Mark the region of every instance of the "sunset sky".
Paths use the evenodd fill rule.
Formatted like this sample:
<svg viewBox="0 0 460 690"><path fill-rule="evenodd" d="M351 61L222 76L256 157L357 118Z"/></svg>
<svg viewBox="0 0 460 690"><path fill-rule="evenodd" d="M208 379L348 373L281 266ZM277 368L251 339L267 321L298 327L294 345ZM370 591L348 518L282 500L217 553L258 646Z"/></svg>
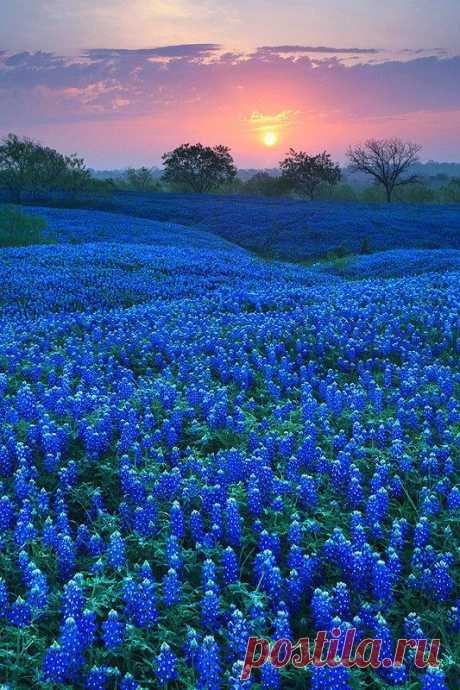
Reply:
<svg viewBox="0 0 460 690"><path fill-rule="evenodd" d="M239 167L275 165L290 145L314 153L326 148L340 161L348 144L372 136L402 136L423 144L422 158L460 162L460 0L300 0L41 0L0 0L0 137L10 131L34 137L65 152L79 151L93 167L107 168L160 163L161 153L185 141L230 145Z"/></svg>

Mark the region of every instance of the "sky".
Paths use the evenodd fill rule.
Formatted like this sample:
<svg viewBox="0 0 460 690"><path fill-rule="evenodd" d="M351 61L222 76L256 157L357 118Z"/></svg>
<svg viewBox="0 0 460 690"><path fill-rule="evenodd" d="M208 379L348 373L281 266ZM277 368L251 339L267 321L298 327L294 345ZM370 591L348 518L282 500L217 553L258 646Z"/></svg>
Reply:
<svg viewBox="0 0 460 690"><path fill-rule="evenodd" d="M460 1L452 0L271 0L0 0L0 137L11 131L34 138L65 152L79 152L92 167L105 168L160 164L162 153L184 142L229 145L239 167L272 167L292 147L314 153L327 149L339 162L344 160L347 146L370 137L398 136L422 144L422 158L460 162Z"/></svg>

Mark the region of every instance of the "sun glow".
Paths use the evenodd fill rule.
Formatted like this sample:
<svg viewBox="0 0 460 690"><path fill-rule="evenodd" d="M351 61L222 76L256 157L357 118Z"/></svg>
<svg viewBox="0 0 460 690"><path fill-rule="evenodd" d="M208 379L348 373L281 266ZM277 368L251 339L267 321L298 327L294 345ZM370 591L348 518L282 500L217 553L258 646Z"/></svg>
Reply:
<svg viewBox="0 0 460 690"><path fill-rule="evenodd" d="M266 131L263 135L263 142L267 147L271 147L275 146L278 142L278 135L273 131Z"/></svg>

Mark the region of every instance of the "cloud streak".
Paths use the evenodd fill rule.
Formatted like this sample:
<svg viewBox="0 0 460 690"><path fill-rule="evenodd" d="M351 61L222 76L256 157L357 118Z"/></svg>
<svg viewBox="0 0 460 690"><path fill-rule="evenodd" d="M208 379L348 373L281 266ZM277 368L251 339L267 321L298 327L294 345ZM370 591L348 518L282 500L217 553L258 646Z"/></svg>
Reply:
<svg viewBox="0 0 460 690"><path fill-rule="evenodd" d="M93 60L98 60L132 58L187 58L199 58L213 53L221 49L221 45L205 43L203 44L185 44L142 49L92 49L85 51L84 55Z"/></svg>
<svg viewBox="0 0 460 690"><path fill-rule="evenodd" d="M84 115L86 106L91 103L90 92L107 116L111 116L111 93L123 94L139 115L151 111L152 104L158 107L185 105L191 100L210 107L235 91L246 92L248 101L266 98L271 102L275 101L277 88L291 101L298 101L296 108L284 107L280 110L297 110L308 102L309 109L332 110L355 116L395 114L420 110L434 110L460 107L460 93L457 87L460 70L460 57L446 58L436 56L418 57L404 61L390 60L349 64L338 56L350 50L335 48L337 56L313 58L303 53L309 47L282 46L266 47L251 55L222 53L218 44L187 44L136 50L98 49L87 51L77 58L68 58L45 52L6 54L0 55L0 87L3 96L13 100L19 92L33 102L37 88L52 92L57 104L71 96L78 107L78 95L82 94L80 114ZM33 108L23 115L32 123L35 115Z"/></svg>
<svg viewBox="0 0 460 690"><path fill-rule="evenodd" d="M286 45L282 45L280 46L265 46L258 48L258 52L266 53L285 54L294 54L298 53L307 54L337 54L360 55L370 55L382 52L382 50L377 48L348 48L338 47L316 46Z"/></svg>
<svg viewBox="0 0 460 690"><path fill-rule="evenodd" d="M187 139L231 140L243 149L252 147L251 133L258 126L278 126L293 137L304 138L320 132L325 146L332 139L341 147L361 121L384 123L389 132L398 134L401 121L423 112L427 138L435 131L437 113L460 112L460 57L410 55L401 60L380 58L374 61L378 48L338 48L299 46L264 46L254 53L228 53L215 43L198 43L129 50L104 48L88 50L76 57L59 56L48 52L0 53L0 135L10 130L53 137L56 127L67 130L74 147L78 149L78 138L73 135L85 123L101 123L114 138L113 147L121 145L113 129L123 121L128 127L138 119L147 119L156 136L159 151L166 136L174 143ZM137 137L150 136L139 131Z"/></svg>

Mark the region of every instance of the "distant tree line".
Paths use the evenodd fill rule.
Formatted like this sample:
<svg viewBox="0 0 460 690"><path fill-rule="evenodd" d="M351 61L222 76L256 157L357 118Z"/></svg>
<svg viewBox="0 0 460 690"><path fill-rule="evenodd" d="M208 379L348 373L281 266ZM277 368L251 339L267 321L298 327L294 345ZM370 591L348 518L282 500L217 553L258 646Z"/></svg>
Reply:
<svg viewBox="0 0 460 690"><path fill-rule="evenodd" d="M420 171L419 156L421 146L398 139L370 139L362 144L350 147L347 152L348 166L342 170L328 152L310 153L290 149L276 171L258 171L246 180L239 176L229 148L222 145L212 147L186 143L162 155L163 170L151 167L130 168L113 176L96 174L87 167L84 159L75 154L64 155L31 139L10 134L0 142L0 188L8 190L11 200L19 203L25 198L34 200L53 192L62 192L75 198L81 193L103 194L119 190L147 193L160 191L241 194L274 197L283 196L301 198L346 201L380 202L387 201L460 203L460 179L439 174L431 181L413 171Z"/></svg>
<svg viewBox="0 0 460 690"><path fill-rule="evenodd" d="M163 156L164 170L162 179L171 190L202 192L214 191L265 196L295 196L300 198L371 202L396 201L420 203L460 203L460 178L445 178L432 185L413 171L419 162L420 145L395 138L385 139L370 139L361 144L350 147L347 152L348 167L343 171L326 150L315 155L291 149L281 162L276 175L260 170L244 182L239 178L227 147L216 147L212 149L198 144L193 146L186 144ZM366 184L356 184L353 179L354 175L360 175Z"/></svg>

